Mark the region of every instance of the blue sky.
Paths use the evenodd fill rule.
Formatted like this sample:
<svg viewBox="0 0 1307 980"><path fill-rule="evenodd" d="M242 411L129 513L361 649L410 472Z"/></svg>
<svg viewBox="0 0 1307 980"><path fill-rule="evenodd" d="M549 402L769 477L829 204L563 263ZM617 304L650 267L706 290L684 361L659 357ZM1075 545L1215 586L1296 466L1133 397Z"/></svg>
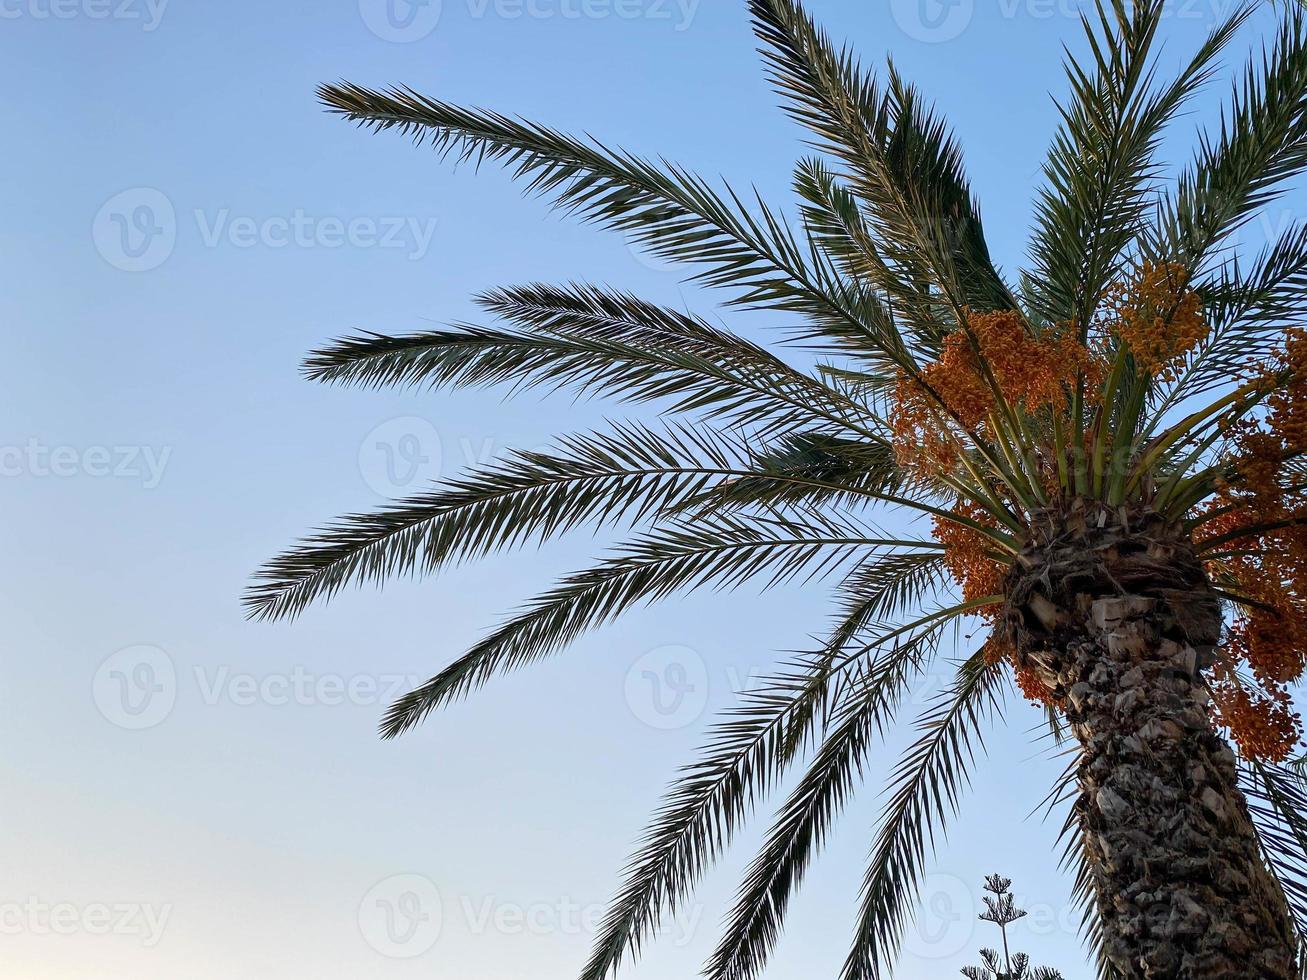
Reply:
<svg viewBox="0 0 1307 980"><path fill-rule="evenodd" d="M394 135L370 136L322 114L312 96L319 81L402 82L445 99L510 111L727 177L785 201L789 169L802 149L760 74L742 3L729 0L393 0L284 1L0 0L0 115L10 136L0 164L4 413L0 413L3 622L0 973L23 978L455 978L572 977L585 957L589 927L666 782L700 739L711 712L822 626L829 608L820 588L684 598L628 617L546 664L503 680L399 742L381 744L373 733L385 701L411 679L425 678L539 586L594 553L602 542L578 539L486 561L441 578L349 593L291 625L247 624L237 599L250 571L310 526L491 457L624 414L619 407L480 392L440 394L330 390L301 380L296 365L309 347L352 330L404 331L473 316L469 295L491 285L587 278L711 312L713 301L613 236L560 219L494 169L452 168ZM1073 0L811 0L818 17L875 63L887 53L941 105L962 140L996 255L1008 271L1019 266L1061 81L1060 42L1078 35ZM1029 736L1039 714L1014 699L927 884L927 914L896 977L951 976L988 937L973 920L981 875L1003 870L1035 914L1016 928L1015 944L1074 977L1085 975L1055 845L1059 821L1033 816L1063 764ZM879 759L798 901L769 977L831 976L844 954L892 745ZM706 955L757 834L749 833L632 975L658 979L690 976ZM1217 0L1175 0L1162 61L1177 64L1223 8ZM1223 91L1215 85L1167 149L1176 163ZM776 338L770 321L731 312L723 321L753 338ZM1251 248L1295 211L1286 206L1248 228Z"/></svg>

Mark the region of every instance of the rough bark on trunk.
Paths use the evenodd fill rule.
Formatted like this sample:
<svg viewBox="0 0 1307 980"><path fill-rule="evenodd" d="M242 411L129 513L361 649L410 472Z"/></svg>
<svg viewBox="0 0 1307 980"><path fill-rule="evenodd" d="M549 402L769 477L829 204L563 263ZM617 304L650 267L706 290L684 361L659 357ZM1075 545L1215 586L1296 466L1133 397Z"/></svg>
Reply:
<svg viewBox="0 0 1307 980"><path fill-rule="evenodd" d="M1123 980L1215 980L1219 978L1296 979L1294 940L1284 896L1262 861L1230 748L1212 729L1204 669L1211 666L1221 630L1221 609L1185 534L1148 512L1127 513L1086 504L1042 517L1010 579L1007 619L1020 661L1061 704L1083 751L1078 773L1083 841L1096 895L1106 957Z"/></svg>

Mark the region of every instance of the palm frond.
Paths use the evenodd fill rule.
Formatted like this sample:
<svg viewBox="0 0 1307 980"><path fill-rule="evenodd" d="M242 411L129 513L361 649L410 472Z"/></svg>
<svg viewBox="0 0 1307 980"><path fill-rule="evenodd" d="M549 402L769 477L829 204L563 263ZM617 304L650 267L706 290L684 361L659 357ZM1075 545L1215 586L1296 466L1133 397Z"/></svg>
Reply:
<svg viewBox="0 0 1307 980"><path fill-rule="evenodd" d="M814 736L816 726L826 727L831 704L841 702L846 691L888 682L922 661L923 649L940 629L969 610L964 606L938 608L900 627L882 626L875 639L855 655L842 657L853 629L850 623L839 623L822 649L763 687L748 693L713 731L699 761L687 768L669 791L637 853L627 867L624 884L605 917L582 980L601 980L612 975L628 952L634 955L664 915L675 908L706 869L726 847L736 830Z"/></svg>
<svg viewBox="0 0 1307 980"><path fill-rule="evenodd" d="M244 598L252 619L292 618L351 584L375 583L408 574L428 575L447 565L558 536L587 525L633 526L660 514L683 522L698 523L710 503L718 510L752 505L794 505L804 500L859 499L865 503L893 503L944 519L965 520L928 504L893 492L899 477L890 459L871 442L845 458L843 473L822 472L822 466L783 466L739 437L684 424L657 431L637 423L615 424L611 431L564 437L555 452L512 451L499 461L373 512L350 514L319 529L295 547L264 564ZM744 524L721 515L734 530ZM848 472L858 459L861 472Z"/></svg>
<svg viewBox="0 0 1307 980"><path fill-rule="evenodd" d="M880 255L908 283L936 285L956 312L969 305L985 310L1016 305L991 259L979 215L966 179L958 146L915 89L891 67L886 88L865 72L849 49L837 49L796 0L751 0L750 7L775 87L787 101L790 115L814 134L813 146L835 159L868 213Z"/></svg>
<svg viewBox="0 0 1307 980"><path fill-rule="evenodd" d="M877 980L884 965L896 955L902 933L909 916L928 848L942 831L947 817L956 809L974 760L974 745L982 740L981 728L991 715L1002 713L1000 685L1005 683L1004 665L987 666L982 651L963 664L952 688L942 693L916 724L921 736L905 753L892 776L890 798L878 831L865 881L854 943L842 972L843 980Z"/></svg>
<svg viewBox="0 0 1307 980"><path fill-rule="evenodd" d="M1081 758L1080 751L1071 752L1071 760L1045 802L1050 810L1062 803L1072 801L1058 837L1063 849L1058 869L1072 877L1072 903L1080 912L1080 935L1088 949L1096 970L1097 980L1120 980L1119 975L1105 955L1103 929L1096 890L1089 861L1085 835L1089 832L1083 818L1083 810L1074 802L1078 796L1077 779Z"/></svg>
<svg viewBox="0 0 1307 980"><path fill-rule="evenodd" d="M1212 331L1186 361L1175 384L1168 388L1160 412L1183 400L1222 386L1269 358L1282 339L1286 328L1307 318L1307 224L1284 230L1275 242L1263 248L1245 272L1236 256L1231 258L1220 270L1200 287Z"/></svg>
<svg viewBox="0 0 1307 980"><path fill-rule="evenodd" d="M748 457L748 474L718 481L678 509L686 513L755 507L781 507L795 504L856 507L876 502L881 494L905 494L905 478L890 443L878 437L858 440L811 431L776 436Z"/></svg>
<svg viewBox="0 0 1307 980"><path fill-rule="evenodd" d="M814 253L810 243L797 237L782 218L755 195L753 214L730 188L719 194L706 181L671 163L655 164L620 150L611 150L592 140L577 140L549 128L488 111L456 107L402 88L379 91L343 83L319 88L320 98L331 110L378 131L393 129L461 159L494 160L508 164L533 192L552 196L557 206L586 220L630 235L634 243L665 260L702 266L694 281L732 291L734 304L801 312L877 363L897 357L894 326L873 293L842 284Z"/></svg>
<svg viewBox="0 0 1307 980"><path fill-rule="evenodd" d="M660 432L639 424L617 424L611 431L565 437L554 452L514 451L501 460L375 512L349 515L323 528L295 548L265 564L245 599L251 614L261 619L295 616L316 600L329 598L351 583L374 582L407 574L429 574L444 566L529 542L548 539L588 524L620 521L635 525L654 513L700 495L713 481L748 474L748 450L739 440L690 426L668 427Z"/></svg>
<svg viewBox="0 0 1307 980"><path fill-rule="evenodd" d="M670 402L668 410L723 418L727 424L748 424L779 428L824 427L855 434L866 411L830 385L801 372L767 350L689 314L661 307L627 294L588 285L553 286L534 284L486 292L478 300L484 308L514 325L509 330L467 326L395 337L370 334L344 339L311 354L304 367L309 378L330 383L371 386L426 385L433 387L487 386L509 382L524 388L537 386L639 402L658 399Z"/></svg>
<svg viewBox="0 0 1307 980"><path fill-rule="evenodd" d="M566 646L582 634L609 621L631 608L712 583L716 588L733 588L762 577L764 589L804 576L807 581L833 574L874 549L936 550L934 543L885 538L849 522L812 515L805 521L784 517L744 520L720 514L712 519L702 516L691 523L668 522L632 540L594 567L569 575L435 677L391 706L381 731L389 738L414 726L439 706L456 699L485 682L493 674L522 666Z"/></svg>
<svg viewBox="0 0 1307 980"><path fill-rule="evenodd" d="M665 915L673 912L707 868L728 845L734 833L788 767L796 745L802 743L826 696L828 668L814 658L811 667L773 678L767 686L746 693L724 721L715 725L698 760L683 770L658 809L638 851L626 867L624 884L604 916L581 980L602 980L613 975L625 955L635 955Z"/></svg>
<svg viewBox="0 0 1307 980"><path fill-rule="evenodd" d="M704 974L712 980L745 980L759 974L778 938L791 896L796 892L813 858L823 845L832 824L852 792L874 740L883 737L912 681L936 652L946 620L911 638L908 657L896 650L888 665L851 684L841 709L804 776L782 806L763 847L748 868L725 930Z"/></svg>
<svg viewBox="0 0 1307 980"><path fill-rule="evenodd" d="M909 346L913 355L924 362L937 356L942 335L947 332L947 317L942 314L938 297L933 297L922 281L909 280L880 254L873 232L864 218L857 198L846 184L838 179L821 158L805 158L796 168L794 182L807 232L824 254L828 255L841 273L856 281L868 283L888 297L892 313L912 329Z"/></svg>
<svg viewBox="0 0 1307 980"><path fill-rule="evenodd" d="M478 299L485 308L503 318L532 329L633 347L652 358L662 356L672 368L683 362L687 370L702 369L707 376L692 402L676 406L682 411L715 406L734 387L752 393L752 397L780 402L791 416L809 415L814 425L825 425L865 437L866 406L855 402L837 388L797 370L769 350L690 315L645 302L630 295L594 286L555 287L539 285L489 291Z"/></svg>
<svg viewBox="0 0 1307 980"><path fill-rule="evenodd" d="M925 600L948 588L942 553L925 551L917 553L881 554L861 563L853 569L841 584L838 591L843 600L840 627L843 642L849 642L879 620L896 616L911 607L919 607Z"/></svg>
<svg viewBox="0 0 1307 980"><path fill-rule="evenodd" d="M1307 977L1307 782L1300 773L1289 767L1248 759L1240 764L1240 787L1247 801L1262 854L1282 892L1291 917L1300 951L1299 968Z"/></svg>
<svg viewBox="0 0 1307 980"><path fill-rule="evenodd" d="M1307 169L1307 12L1295 3L1286 14L1273 47L1250 62L1222 117L1218 136L1203 139L1195 161L1179 179L1175 190L1162 204L1156 232L1142 241L1148 259L1178 262L1192 274L1197 273L1229 236L1280 193L1286 181Z"/></svg>
<svg viewBox="0 0 1307 980"><path fill-rule="evenodd" d="M1049 324L1074 323L1085 331L1109 284L1117 277L1127 246L1139 232L1158 167L1153 159L1165 125L1214 72L1216 57L1252 12L1253 4L1242 3L1213 32L1183 72L1168 87L1155 87L1151 55L1166 0L1149 0L1126 9L1125 3L1097 1L1095 19L1081 15L1093 63L1084 66L1068 55L1065 68L1072 90L1071 102L1061 109L1064 124L1055 137L1044 171L1047 183L1037 201L1037 225L1031 248L1033 266L1027 277L1028 299L1037 318Z"/></svg>

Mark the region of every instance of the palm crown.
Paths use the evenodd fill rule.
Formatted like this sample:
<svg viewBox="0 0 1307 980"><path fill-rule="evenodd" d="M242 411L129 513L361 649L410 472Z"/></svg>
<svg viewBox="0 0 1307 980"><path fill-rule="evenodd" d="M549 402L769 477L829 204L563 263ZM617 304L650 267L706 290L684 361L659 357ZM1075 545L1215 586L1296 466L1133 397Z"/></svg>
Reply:
<svg viewBox="0 0 1307 980"><path fill-rule="evenodd" d="M325 85L319 95L330 109L376 130L395 129L455 157L497 160L559 206L692 270L694 282L722 289L730 306L781 311L798 324L791 338L822 353L813 373L700 317L592 284L527 285L484 292L478 302L501 325L343 338L308 358L308 377L337 384L451 387L512 383L659 404L675 421L566 436L552 452L518 452L377 512L343 517L265 567L247 599L255 617L291 617L349 584L442 567L593 524L635 526L639 533L591 567L569 575L388 711L381 731L394 737L493 677L546 656L631 607L689 589L821 578L834 584L841 615L824 642L742 700L668 792L605 920L584 977L606 978L684 898L754 807L792 765L807 763L748 871L706 975L723 980L756 975L778 935L786 908L881 731L958 620L977 616L992 629L919 722L919 738L899 762L870 859L846 980L873 977L895 953L930 841L952 812L973 760L970 749L1015 678L1061 737L1065 694L1046 680L1009 599L1031 539L1051 514L1178 528L1226 609L1227 639L1207 675L1216 704L1211 723L1238 742L1263 852L1301 913L1305 799L1284 760L1300 736L1287 689L1303 672L1307 638L1303 449L1307 448L1307 334L1293 326L1307 311L1307 227L1293 227L1251 259L1234 257L1231 236L1307 165L1307 32L1301 12L1286 13L1273 43L1241 76L1219 126L1176 180L1165 180L1155 154L1165 129L1215 74L1219 55L1252 14L1252 3L1229 12L1176 78L1159 78L1153 55L1164 3L1104 0L1086 22L1089 56L1067 62L1070 92L1044 171L1027 271L1009 282L992 262L957 144L919 92L892 68L879 79L818 28L795 0L752 0L750 7L772 79L814 151L795 168L798 217L682 169L497 113L456 107L407 90ZM930 534L887 533L874 522L877 507L928 519Z"/></svg>

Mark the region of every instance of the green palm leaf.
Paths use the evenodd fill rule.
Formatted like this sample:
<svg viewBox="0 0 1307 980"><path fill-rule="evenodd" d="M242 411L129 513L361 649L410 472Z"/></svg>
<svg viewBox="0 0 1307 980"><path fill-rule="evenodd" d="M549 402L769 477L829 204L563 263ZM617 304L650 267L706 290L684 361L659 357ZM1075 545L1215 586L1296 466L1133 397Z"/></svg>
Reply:
<svg viewBox="0 0 1307 980"><path fill-rule="evenodd" d="M772 789L824 721L831 704L842 700L846 691L883 690L882 703L904 675L920 669L940 630L968 611L965 605L938 609L901 627L884 626L857 654L846 654L854 626L846 621L839 624L822 650L761 689L748 693L725 721L715 727L699 761L687 768L669 792L639 850L627 868L625 882L602 923L582 980L601 980L612 975L625 955L635 953L663 916L675 908L706 869L719 856L758 801Z"/></svg>
<svg viewBox="0 0 1307 980"><path fill-rule="evenodd" d="M1250 367L1266 362L1283 338L1285 329L1307 317L1307 226L1301 225L1285 230L1275 242L1262 249L1245 273L1235 256L1201 287L1213 330L1188 360L1176 383L1169 389L1158 411L1162 412L1181 401L1229 384L1231 378L1242 376Z"/></svg>
<svg viewBox="0 0 1307 980"><path fill-rule="evenodd" d="M636 606L711 583L720 588L732 588L761 577L766 589L803 576L809 581L835 573L872 549L936 549L932 543L888 538L844 521L798 521L781 517L748 521L720 515L711 521L701 517L692 523L668 522L629 542L595 567L571 574L425 684L397 702L388 713L381 729L388 738L411 728L434 709L467 693L496 673L521 666L564 647L579 636Z"/></svg>
<svg viewBox="0 0 1307 980"><path fill-rule="evenodd" d="M630 295L587 285L555 286L537 284L483 293L478 303L515 326L505 330L469 326L397 337L370 334L342 340L309 356L304 371L311 379L348 385L457 387L506 383L618 397L630 401L669 400L673 411L723 417L729 422L783 427L822 426L861 435L859 407L834 388L795 369L769 351L691 315L644 302Z"/></svg>
<svg viewBox="0 0 1307 980"><path fill-rule="evenodd" d="M750 214L732 189L718 194L706 182L674 164L656 165L619 150L611 150L593 141L576 140L548 128L487 111L459 108L404 89L377 91L345 83L321 87L320 98L330 109L377 131L392 129L433 144L441 153L504 162L537 193L552 195L558 206L587 220L629 234L636 243L664 260L704 266L695 281L731 290L736 304L801 312L878 362L899 356L893 323L872 293L848 287L833 278L806 241L800 241L780 216L757 199L757 214Z"/></svg>
<svg viewBox="0 0 1307 980"><path fill-rule="evenodd" d="M633 524L700 494L714 481L750 473L744 446L722 435L684 427L657 432L641 425L617 425L609 432L564 438L557 453L514 451L501 461L373 513L351 515L325 527L298 547L265 564L246 600L253 614L265 619L295 616L316 599L328 598L350 583L373 582L416 572L429 574L444 566L531 541L551 538L585 525L620 519Z"/></svg>
<svg viewBox="0 0 1307 980"><path fill-rule="evenodd" d="M749 867L723 936L704 971L713 980L742 980L758 975L778 938L788 904L861 774L874 739L882 737L914 678L919 677L923 662L934 655L947 620L914 638L909 657L898 656L886 667L852 685L845 695L844 704L805 775L782 806L763 847Z"/></svg>
<svg viewBox="0 0 1307 980"><path fill-rule="evenodd" d="M1155 232L1144 241L1147 254L1155 258L1175 260L1196 273L1231 234L1281 193L1287 181L1307 168L1307 14L1296 4L1281 25L1273 50L1250 62L1221 120L1219 136L1203 140L1195 161L1179 180L1174 193L1165 200Z"/></svg>
<svg viewBox="0 0 1307 980"><path fill-rule="evenodd" d="M1240 786L1249 803L1262 854L1280 887L1285 901L1291 912L1300 951L1300 971L1307 977L1307 782L1299 772L1287 767L1251 760L1240 766Z"/></svg>
<svg viewBox="0 0 1307 980"><path fill-rule="evenodd" d="M1158 168L1153 159L1164 127L1191 96L1212 77L1216 57L1251 14L1254 4L1240 4L1214 31L1180 76L1164 89L1155 86L1151 55L1165 5L1163 0L1152 0L1127 7L1115 2L1110 11L1100 7L1096 23L1081 15L1093 60L1088 68L1069 58L1066 67L1074 98L1062 111L1063 124L1044 169L1047 184L1038 201L1038 225L1031 249L1034 265L1028 276L1030 302L1037 316L1048 323L1073 322L1088 330L1090 315L1121 268L1126 247L1139 234Z"/></svg>
<svg viewBox="0 0 1307 980"><path fill-rule="evenodd" d="M787 99L790 115L815 135L814 147L834 158L870 216L881 255L908 283L934 283L956 310L971 305L983 309L1014 306L1014 301L991 261L982 225L963 171L959 149L943 124L924 106L919 93L891 68L887 87L883 91L875 79L865 74L851 52L837 48L795 0L751 0L750 7L777 90Z"/></svg>
<svg viewBox="0 0 1307 980"><path fill-rule="evenodd" d="M908 919L927 851L942 830L944 821L957 808L961 792L969 781L969 770L974 760L974 746L982 740L981 729L993 714L1001 713L1000 686L1005 683L1003 670L986 665L981 652L962 665L956 683L927 710L916 725L922 736L906 751L891 780L889 802L878 831L864 885L862 902L854 944L842 972L843 980L876 980L885 964L896 955L902 932Z"/></svg>

